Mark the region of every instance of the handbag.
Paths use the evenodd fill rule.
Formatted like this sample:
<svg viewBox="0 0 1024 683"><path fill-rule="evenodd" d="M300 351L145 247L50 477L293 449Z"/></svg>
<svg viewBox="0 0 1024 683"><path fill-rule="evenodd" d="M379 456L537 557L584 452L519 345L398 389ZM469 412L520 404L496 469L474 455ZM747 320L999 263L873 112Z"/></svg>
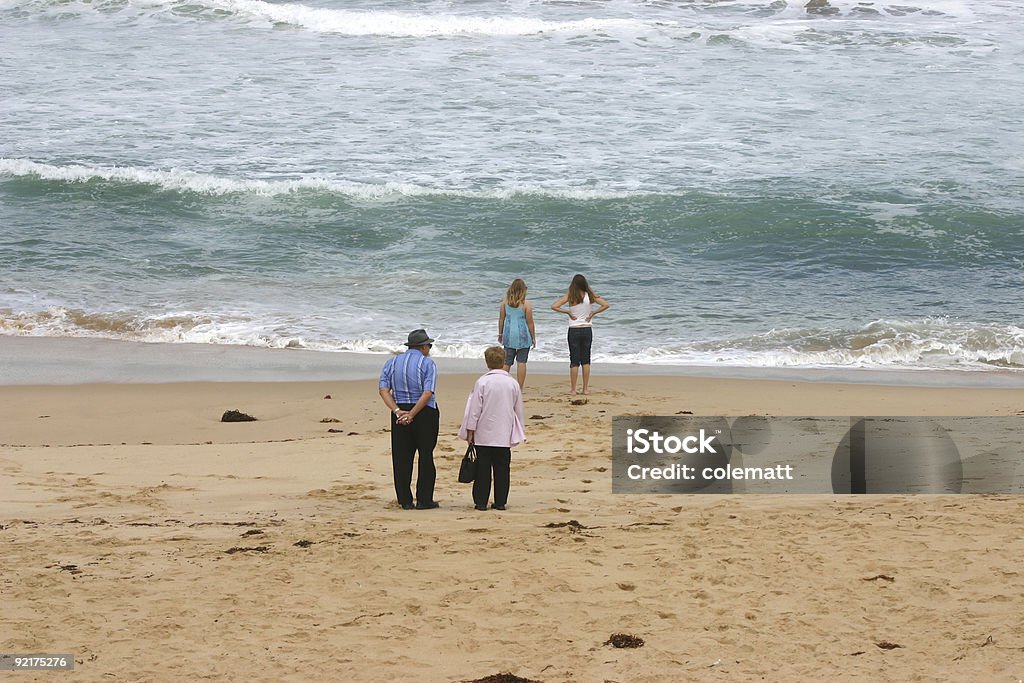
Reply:
<svg viewBox="0 0 1024 683"><path fill-rule="evenodd" d="M475 479L477 466L476 459L476 453L474 444L470 443L462 460L459 472L458 479L459 483L472 483Z"/></svg>

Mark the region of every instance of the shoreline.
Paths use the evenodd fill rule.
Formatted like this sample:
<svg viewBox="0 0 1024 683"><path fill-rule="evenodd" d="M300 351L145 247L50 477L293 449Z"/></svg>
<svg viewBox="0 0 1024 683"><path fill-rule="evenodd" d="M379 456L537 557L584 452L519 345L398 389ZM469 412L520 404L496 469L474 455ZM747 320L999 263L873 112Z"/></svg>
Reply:
<svg viewBox="0 0 1024 683"><path fill-rule="evenodd" d="M257 382L334 381L375 379L388 354L262 348L237 345L154 343L79 337L29 337L0 335L0 386L107 384L158 384L188 382ZM593 365L594 377L665 377L845 384L867 384L884 386L1024 389L1024 373L1010 370L961 370L848 368L709 366L666 365L598 362ZM483 360L435 357L441 374L479 374ZM564 376L568 373L567 363L548 361L530 361L530 375Z"/></svg>

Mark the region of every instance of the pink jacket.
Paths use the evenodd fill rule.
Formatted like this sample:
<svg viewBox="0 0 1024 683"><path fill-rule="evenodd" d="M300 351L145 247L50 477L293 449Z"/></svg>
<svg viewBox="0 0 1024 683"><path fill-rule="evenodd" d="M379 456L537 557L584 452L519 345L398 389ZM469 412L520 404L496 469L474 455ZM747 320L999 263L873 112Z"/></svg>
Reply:
<svg viewBox="0 0 1024 683"><path fill-rule="evenodd" d="M518 382L502 369L494 369L479 378L468 398L459 437L464 440L468 439L467 430L475 430L474 443L483 446L510 447L515 446L525 441L523 400Z"/></svg>

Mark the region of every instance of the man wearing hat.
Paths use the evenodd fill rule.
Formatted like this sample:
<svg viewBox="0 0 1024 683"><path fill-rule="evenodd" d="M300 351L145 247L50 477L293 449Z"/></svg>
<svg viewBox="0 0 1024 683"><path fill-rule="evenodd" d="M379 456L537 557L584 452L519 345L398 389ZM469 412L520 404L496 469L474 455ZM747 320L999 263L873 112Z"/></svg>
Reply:
<svg viewBox="0 0 1024 683"><path fill-rule="evenodd" d="M404 510L438 508L433 496L436 474L432 451L437 443L439 428L439 413L434 396L437 378L436 365L429 355L434 340L421 328L408 334L407 351L388 360L383 367L379 383L380 396L391 411L391 440L394 483L398 501ZM415 505L412 497L411 484L414 457L418 450L419 458Z"/></svg>

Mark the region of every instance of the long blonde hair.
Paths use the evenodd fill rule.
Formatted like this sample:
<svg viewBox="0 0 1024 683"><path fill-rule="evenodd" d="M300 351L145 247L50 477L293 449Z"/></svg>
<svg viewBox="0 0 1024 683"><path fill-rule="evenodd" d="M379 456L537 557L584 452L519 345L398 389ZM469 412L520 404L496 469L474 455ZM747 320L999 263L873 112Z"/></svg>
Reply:
<svg viewBox="0 0 1024 683"><path fill-rule="evenodd" d="M584 294L588 295L591 302L595 301L596 297L586 278L581 274L576 274L572 280L567 293L567 297L569 305L576 305L583 302Z"/></svg>
<svg viewBox="0 0 1024 683"><path fill-rule="evenodd" d="M526 298L527 290L527 285L523 279L517 277L508 288L505 297L506 303L514 308L521 307Z"/></svg>

